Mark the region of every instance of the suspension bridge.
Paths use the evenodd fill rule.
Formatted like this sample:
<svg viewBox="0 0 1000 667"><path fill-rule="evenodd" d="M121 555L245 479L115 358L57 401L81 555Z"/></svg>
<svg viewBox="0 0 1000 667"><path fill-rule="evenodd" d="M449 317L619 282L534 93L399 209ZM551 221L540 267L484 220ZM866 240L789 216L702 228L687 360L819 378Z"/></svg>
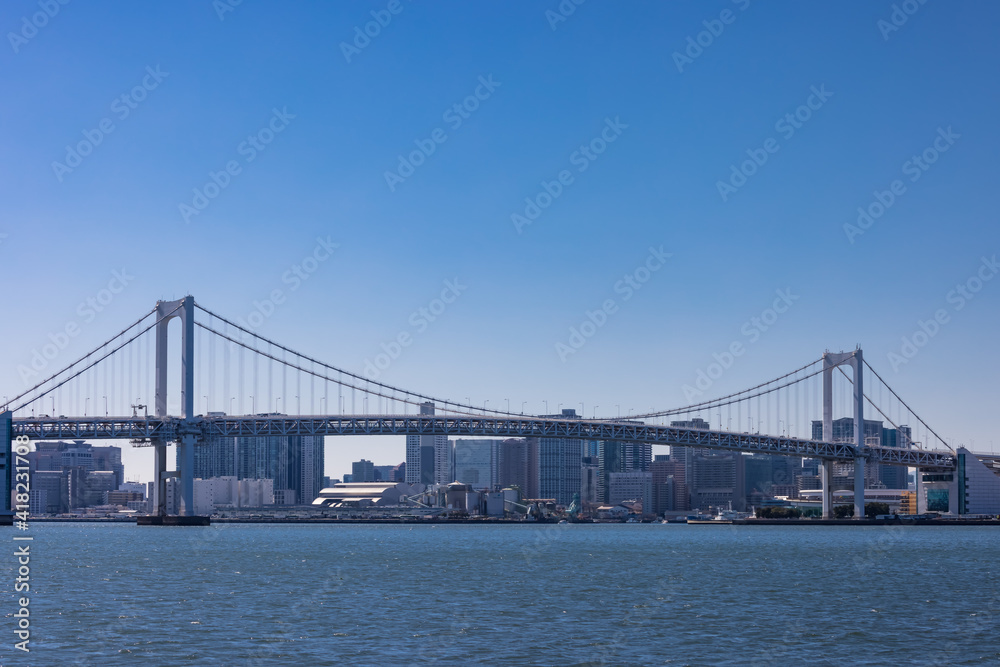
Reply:
<svg viewBox="0 0 1000 667"><path fill-rule="evenodd" d="M4 447L3 466L8 489L4 509L10 512L11 440L129 440L135 446L153 446L156 514L165 515L165 481L172 476L180 479L180 514L193 515L194 449L214 436L264 436L423 435L566 438L647 443L819 459L824 518L832 514L833 464L846 462L854 465L855 516L864 517L865 465L880 464L950 472L956 465L955 451L864 361L862 350L823 354L820 358L762 384L712 400L625 417L526 415L423 394L378 382L304 354L257 334L250 325L222 317L189 297L157 304L151 311L69 365L0 405L0 446ZM865 414L870 411L895 427L901 436L892 448L864 434ZM835 414L853 418L853 433L834 436ZM167 445L178 446L178 471L167 469ZM180 320L180 343L168 337L173 319ZM179 400L170 401L169 380L179 383ZM196 414L196 397L204 397L204 413ZM865 375L875 379L866 391ZM170 365L171 352L180 358Z"/></svg>

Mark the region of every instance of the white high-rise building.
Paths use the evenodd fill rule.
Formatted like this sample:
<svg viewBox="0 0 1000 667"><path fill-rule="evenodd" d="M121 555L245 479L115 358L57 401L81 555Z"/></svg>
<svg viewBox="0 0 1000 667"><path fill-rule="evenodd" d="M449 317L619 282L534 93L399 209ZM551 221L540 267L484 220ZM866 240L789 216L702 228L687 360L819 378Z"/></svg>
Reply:
<svg viewBox="0 0 1000 667"><path fill-rule="evenodd" d="M446 484L453 481L452 457L452 448L451 443L445 435L408 435L406 439L406 472L405 481L410 484L421 483L426 485L439 484ZM420 405L420 415L435 415L433 402L426 402Z"/></svg>
<svg viewBox="0 0 1000 667"><path fill-rule="evenodd" d="M257 507L274 504L275 498L273 486L273 480L267 479L245 479L239 480L238 497L238 507Z"/></svg>
<svg viewBox="0 0 1000 667"><path fill-rule="evenodd" d="M301 481L300 504L309 504L317 497L322 489L322 483L323 471L315 469L322 465L324 460L322 453L324 442L324 436L302 436Z"/></svg>

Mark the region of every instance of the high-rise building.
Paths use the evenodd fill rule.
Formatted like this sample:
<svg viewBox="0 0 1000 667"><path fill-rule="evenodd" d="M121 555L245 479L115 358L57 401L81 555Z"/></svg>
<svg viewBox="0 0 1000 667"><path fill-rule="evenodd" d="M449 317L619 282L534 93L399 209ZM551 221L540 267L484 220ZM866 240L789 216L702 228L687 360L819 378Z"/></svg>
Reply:
<svg viewBox="0 0 1000 667"><path fill-rule="evenodd" d="M169 477L164 482L164 498L165 508L164 510L166 514L179 514L180 496L180 480L176 477ZM148 482L147 496L147 500L151 513L155 513L158 506L158 500L156 492L156 485L152 482Z"/></svg>
<svg viewBox="0 0 1000 667"><path fill-rule="evenodd" d="M38 470L31 475L31 489L33 493L36 489L41 493L40 501L44 507L39 513L50 513L54 514L68 512L69 508L68 501L68 477L60 470ZM33 509L32 513L36 513Z"/></svg>
<svg viewBox="0 0 1000 667"><path fill-rule="evenodd" d="M610 502L609 493L609 476L613 473L648 471L652 457L652 444L644 443L617 441L598 441L598 464L600 469L598 483L598 497L600 502L606 503ZM636 424L641 422L624 422Z"/></svg>
<svg viewBox="0 0 1000 667"><path fill-rule="evenodd" d="M217 477L236 476L237 456L236 450L237 438L230 436L217 436L213 435L206 438L204 442L194 447L194 477L205 479ZM225 412L208 412L207 417L225 417Z"/></svg>
<svg viewBox="0 0 1000 667"><path fill-rule="evenodd" d="M421 483L426 485L441 484L446 484L452 481L452 448L451 443L445 435L407 435L406 440L406 483ZM433 402L428 401L421 404L420 409L420 415L435 415L435 407Z"/></svg>
<svg viewBox="0 0 1000 667"><path fill-rule="evenodd" d="M301 460L301 488L299 496L301 504L311 504L314 499L318 497L323 487L322 483L325 461L325 438L321 436L301 436L302 455Z"/></svg>
<svg viewBox="0 0 1000 667"><path fill-rule="evenodd" d="M539 438L533 437L525 438L527 450L527 486L522 489L527 498L537 498L541 497L540 490L540 442Z"/></svg>
<svg viewBox="0 0 1000 667"><path fill-rule="evenodd" d="M611 473L609 479L609 505L617 505L627 501L637 501L642 503L644 513L653 513L652 472L637 471L624 473Z"/></svg>
<svg viewBox="0 0 1000 667"><path fill-rule="evenodd" d="M574 495L580 492L581 484L582 444L581 439L541 437L539 441L538 451L539 493L541 498L552 498L559 504L568 506L572 501ZM560 419L574 419L578 417L574 409L564 409L561 414L546 417Z"/></svg>
<svg viewBox="0 0 1000 667"><path fill-rule="evenodd" d="M811 466L808 475L804 474L801 459L797 457L764 454L744 455L745 482L744 486L747 496L747 504L756 505L765 499L777 496L797 497L802 488L799 483L800 479L813 477ZM807 480L805 489L811 483Z"/></svg>
<svg viewBox="0 0 1000 667"><path fill-rule="evenodd" d="M865 444L869 446L910 447L912 435L910 427L901 425L898 430L884 428L882 421L865 419L864 424L864 432ZM885 465L875 462L869 462L865 468L865 488L878 488L903 489L907 488L907 471L905 467ZM852 416L833 420L832 443L854 443L854 420ZM846 463L834 463L835 486L853 488L854 464ZM812 436L814 440L822 440L822 421L812 421Z"/></svg>
<svg viewBox="0 0 1000 667"><path fill-rule="evenodd" d="M685 462L681 460L673 460L673 456L656 455L650 467L653 496L653 506L652 513L659 514L668 511L685 511L690 509L689 493L686 479Z"/></svg>
<svg viewBox="0 0 1000 667"><path fill-rule="evenodd" d="M455 480L470 485L476 489L492 489L499 484L499 452L501 444L500 440L474 439L457 439L454 445L454 473Z"/></svg>
<svg viewBox="0 0 1000 667"><path fill-rule="evenodd" d="M35 450L27 454L28 465L33 475L32 488L44 489L45 493L36 495L36 507L45 506L48 513L60 513L103 504L103 492L117 490L124 480L124 467L121 460L121 448L116 446L95 447L81 439L70 442L41 441L36 443Z"/></svg>
<svg viewBox="0 0 1000 667"><path fill-rule="evenodd" d="M401 482L405 482L406 472L406 462L402 462L393 468L389 479L384 481Z"/></svg>
<svg viewBox="0 0 1000 667"><path fill-rule="evenodd" d="M352 482L375 482L375 471L373 462L363 459L352 463Z"/></svg>
<svg viewBox="0 0 1000 667"><path fill-rule="evenodd" d="M194 447L194 477L204 479L231 477L239 479L273 479L275 492L293 491L297 504L308 504L320 494L324 472L324 436L263 436L235 437L209 436L205 442ZM225 416L223 412L212 412L209 416ZM179 470L180 466L178 450L177 466Z"/></svg>
<svg viewBox="0 0 1000 667"><path fill-rule="evenodd" d="M768 455L753 455L745 457L745 488L748 495L753 496L770 497L771 491L773 474L772 457Z"/></svg>
<svg viewBox="0 0 1000 667"><path fill-rule="evenodd" d="M687 464L691 472L689 484L691 496L691 504L693 508L706 509L713 507L730 507L738 511L743 511L746 506L745 477L745 457L739 452L716 451L688 448L687 457Z"/></svg>
<svg viewBox="0 0 1000 667"><path fill-rule="evenodd" d="M720 451L707 448L671 446L671 459L684 462L685 472L691 508L727 507L731 503L734 510L743 510L745 506L745 476L744 457L737 452ZM700 429L710 429L710 424L701 418L695 418L688 421L671 421L670 426L679 428Z"/></svg>
<svg viewBox="0 0 1000 667"><path fill-rule="evenodd" d="M498 482L503 487L517 487L528 497L527 491L528 485L528 444L526 439L520 438L513 438L502 441L499 448L499 467Z"/></svg>
<svg viewBox="0 0 1000 667"><path fill-rule="evenodd" d="M595 504L602 502L599 495L600 475L600 470L598 457L594 456L585 456L582 461L581 476L581 487L580 494L581 502Z"/></svg>
<svg viewBox="0 0 1000 667"><path fill-rule="evenodd" d="M435 436L433 447L434 459L434 483L441 484L447 484L454 481L454 443L445 436Z"/></svg>
<svg viewBox="0 0 1000 667"><path fill-rule="evenodd" d="M882 465L880 472L880 480L887 489L906 489L908 485L908 468L901 466ZM910 426L901 426L897 429L883 429L882 447L909 448L912 436Z"/></svg>
<svg viewBox="0 0 1000 667"><path fill-rule="evenodd" d="M236 478L241 479L272 479L274 494L283 498L289 504L310 504L321 489L324 461L323 438L318 436L256 436L238 438L236 444Z"/></svg>
<svg viewBox="0 0 1000 667"><path fill-rule="evenodd" d="M206 478L228 476L234 476L236 468L236 448L237 438L230 436L209 436L203 445L195 446L194 451L194 477L199 478Z"/></svg>
<svg viewBox="0 0 1000 667"><path fill-rule="evenodd" d="M832 425L832 443L854 443L854 420L852 416L833 420ZM881 439L883 427L883 421L864 419L864 437ZM823 422L815 419L812 423L812 439L823 441Z"/></svg>

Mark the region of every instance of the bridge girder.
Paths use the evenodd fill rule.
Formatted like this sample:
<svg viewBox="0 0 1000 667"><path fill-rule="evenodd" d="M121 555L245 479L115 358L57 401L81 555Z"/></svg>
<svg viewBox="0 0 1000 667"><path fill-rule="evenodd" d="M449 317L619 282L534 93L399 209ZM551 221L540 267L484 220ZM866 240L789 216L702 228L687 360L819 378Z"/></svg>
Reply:
<svg viewBox="0 0 1000 667"><path fill-rule="evenodd" d="M612 440L815 458L831 461L854 461L860 457L871 462L925 468L954 469L955 463L952 453L884 447L857 447L850 443L834 443L766 435L642 424L625 424L607 421L429 415L365 416L248 416L196 417L188 420L170 417L80 418L37 418L15 419L13 425L14 436L23 435L33 440L74 439L126 439L136 441L176 441L187 435L195 435L200 442L209 437L236 437L306 435L320 436L357 435L438 435L480 437L548 437L593 440Z"/></svg>

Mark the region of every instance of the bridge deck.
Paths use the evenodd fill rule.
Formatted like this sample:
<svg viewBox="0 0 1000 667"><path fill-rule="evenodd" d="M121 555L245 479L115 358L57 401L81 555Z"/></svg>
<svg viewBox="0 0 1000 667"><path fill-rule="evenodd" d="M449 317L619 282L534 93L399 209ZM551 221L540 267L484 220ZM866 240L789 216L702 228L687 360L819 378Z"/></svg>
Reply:
<svg viewBox="0 0 1000 667"><path fill-rule="evenodd" d="M202 437L220 436L341 435L437 435L483 437L545 437L596 440L615 440L847 461L855 459L859 453L870 461L893 465L951 469L956 465L952 452L865 446L860 453L854 445L767 435L582 419L570 420L529 417L487 417L444 415L368 415L300 416L270 415L266 416L247 416L197 417L189 421L173 417L150 417L22 418L13 420L13 435L36 440L71 439L112 439L174 441L181 435L193 433Z"/></svg>

